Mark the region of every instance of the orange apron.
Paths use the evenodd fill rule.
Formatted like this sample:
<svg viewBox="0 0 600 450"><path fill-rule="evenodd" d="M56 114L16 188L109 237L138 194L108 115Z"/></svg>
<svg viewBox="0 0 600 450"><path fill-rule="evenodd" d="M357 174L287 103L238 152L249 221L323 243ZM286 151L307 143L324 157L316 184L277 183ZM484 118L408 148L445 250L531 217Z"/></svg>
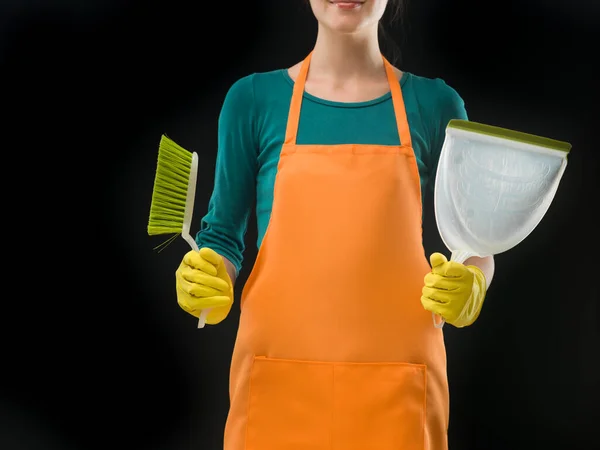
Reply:
<svg viewBox="0 0 600 450"><path fill-rule="evenodd" d="M400 86L390 63L383 58L391 91L401 145L298 145L296 141L301 105L311 54L306 57L293 90L285 139L278 164L271 218L256 261L242 293L239 329L232 357L230 383L230 409L225 428L224 450L446 450L449 407L445 349L442 330L433 326L430 313L423 309L420 300L423 278L430 269L422 244L420 181Z"/></svg>

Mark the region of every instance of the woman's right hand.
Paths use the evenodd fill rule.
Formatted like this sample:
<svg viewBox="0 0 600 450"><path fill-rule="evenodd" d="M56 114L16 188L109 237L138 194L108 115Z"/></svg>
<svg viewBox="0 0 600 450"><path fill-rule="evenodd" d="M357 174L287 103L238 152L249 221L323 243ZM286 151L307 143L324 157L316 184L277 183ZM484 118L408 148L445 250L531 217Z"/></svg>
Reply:
<svg viewBox="0 0 600 450"><path fill-rule="evenodd" d="M181 308L193 316L199 317L203 309L210 309L205 322L212 325L217 324L224 320L230 312L234 299L232 282L227 272L223 258L212 249L204 247L198 252L192 250L185 254L176 272L176 281L177 301Z"/></svg>

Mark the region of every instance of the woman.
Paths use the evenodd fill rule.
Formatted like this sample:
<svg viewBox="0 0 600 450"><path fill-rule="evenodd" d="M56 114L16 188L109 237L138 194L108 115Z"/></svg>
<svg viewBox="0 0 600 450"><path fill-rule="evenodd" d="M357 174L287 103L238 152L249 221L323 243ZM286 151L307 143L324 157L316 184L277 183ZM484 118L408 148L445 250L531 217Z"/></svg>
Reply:
<svg viewBox="0 0 600 450"><path fill-rule="evenodd" d="M302 61L288 69L250 75L233 84L224 101L219 123L219 143L215 185L209 208L196 239L201 251L186 253L176 273L178 304L196 317L209 307L208 324L224 321L233 304L233 286L242 263L246 225L256 198L258 257L242 292L240 324L231 363L230 406L224 441L226 450L366 449L446 450L449 404L443 331L432 324L431 311L459 328L473 323L479 314L493 271L493 258L471 258L463 264L448 261L441 253L433 253L428 264L422 244L422 199L427 188L431 189L448 120L467 117L461 97L440 79L428 79L395 69L383 56L378 45L378 24L386 8L400 8L400 3L392 0L309 0L319 26L314 50Z"/></svg>

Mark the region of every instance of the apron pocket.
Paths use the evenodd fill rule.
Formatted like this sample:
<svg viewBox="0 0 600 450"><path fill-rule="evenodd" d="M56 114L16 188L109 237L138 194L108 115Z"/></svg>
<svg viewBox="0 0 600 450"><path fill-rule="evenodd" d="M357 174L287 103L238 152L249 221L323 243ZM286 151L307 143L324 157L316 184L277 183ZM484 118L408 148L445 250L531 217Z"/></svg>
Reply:
<svg viewBox="0 0 600 450"><path fill-rule="evenodd" d="M246 450L331 450L331 442L334 366L328 363L308 362L255 357L250 380L250 387L246 441Z"/></svg>
<svg viewBox="0 0 600 450"><path fill-rule="evenodd" d="M334 376L334 429L333 433L334 450L366 449L375 450L423 450L425 446L426 382L426 366L406 363L357 363L355 364L336 364Z"/></svg>
<svg viewBox="0 0 600 450"><path fill-rule="evenodd" d="M261 357L255 357L251 373L245 450L424 450L425 444L426 366L406 363L338 363L286 360Z"/></svg>

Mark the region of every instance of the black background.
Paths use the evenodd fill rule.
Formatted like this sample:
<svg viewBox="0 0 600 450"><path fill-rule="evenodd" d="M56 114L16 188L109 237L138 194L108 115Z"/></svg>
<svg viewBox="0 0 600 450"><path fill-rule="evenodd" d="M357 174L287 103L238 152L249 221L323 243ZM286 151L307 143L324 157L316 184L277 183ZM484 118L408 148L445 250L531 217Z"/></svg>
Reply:
<svg viewBox="0 0 600 450"><path fill-rule="evenodd" d="M100 449L115 448L172 450L219 449L228 405L228 366L239 316L238 308L219 326L196 330L196 321L177 307L174 291L174 272L188 245L180 238L159 254L153 248L164 239L146 235L158 140L163 132L202 157L193 225L196 230L211 193L216 147L217 116L227 88L242 75L289 66L304 58L314 43L316 22L301 0L270 0L214 2L87 0L26 1L3 0L0 6L0 74L2 78L5 265L3 278L2 379L0 386L0 449ZM599 393L598 232L598 75L593 68L598 59L600 2L587 0L482 2L471 0L412 0L391 33L401 45L400 69L430 77L441 77L462 95L471 119L571 142L573 146L567 169L549 212L531 235L514 249L496 256L496 274L479 321L464 330L445 327L451 391L450 449L590 449L597 440ZM238 283L238 296L255 256L256 229L250 222L244 268ZM444 251L431 212L425 220L425 244L427 251Z"/></svg>

